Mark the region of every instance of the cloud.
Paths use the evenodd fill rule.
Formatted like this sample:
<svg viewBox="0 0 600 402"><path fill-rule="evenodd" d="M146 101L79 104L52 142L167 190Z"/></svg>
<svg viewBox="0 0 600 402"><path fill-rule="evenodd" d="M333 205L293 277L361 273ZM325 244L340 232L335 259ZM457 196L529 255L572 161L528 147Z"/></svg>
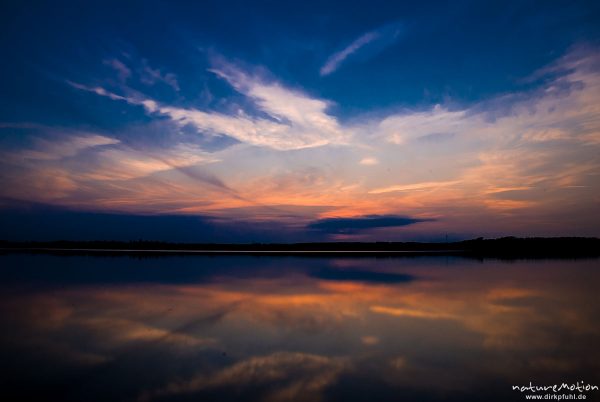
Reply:
<svg viewBox="0 0 600 402"><path fill-rule="evenodd" d="M104 60L104 64L109 66L115 70L118 73L119 79L123 82L127 81L128 78L131 77L131 71L124 63L117 59L107 59L109 60Z"/></svg>
<svg viewBox="0 0 600 402"><path fill-rule="evenodd" d="M63 136L60 140L52 140L41 138L35 138L33 149L26 149L15 155L19 158L35 160L59 160L63 158L74 156L83 151L88 149L110 145L120 144L119 140L101 135L89 133L79 133L76 135Z"/></svg>
<svg viewBox="0 0 600 402"><path fill-rule="evenodd" d="M135 102L123 96L110 92L103 88L98 86L92 87L81 84L67 80L67 84L68 84L74 88L85 91L94 93L97 95L107 97L110 99L115 100L127 101L128 103L137 104L140 102Z"/></svg>
<svg viewBox="0 0 600 402"><path fill-rule="evenodd" d="M180 143L168 149L137 149L127 146L105 149L96 154L96 165L89 174L96 180L127 179L146 176L157 172L174 169L184 169L201 164L217 162L219 160L205 152L199 147L193 144ZM212 185L217 182L213 179L204 178L200 181L209 181Z"/></svg>
<svg viewBox="0 0 600 402"><path fill-rule="evenodd" d="M378 136L383 136L388 141L395 144L401 144L413 139L430 137L441 133L450 134L462 132L471 128L478 122L479 116L467 116L467 112L463 110L454 111L450 111L439 105L435 105L431 110L416 112L412 111L405 113L391 115L377 122L374 129Z"/></svg>
<svg viewBox="0 0 600 402"><path fill-rule="evenodd" d="M314 127L318 125L321 130L334 132L338 128L336 120L325 113L331 102L311 97L299 91L290 89L276 82L267 82L259 77L249 75L231 64L221 61L212 71L218 76L224 79L236 90L252 99L260 109L279 121L286 121L302 127Z"/></svg>
<svg viewBox="0 0 600 402"><path fill-rule="evenodd" d="M359 163L362 165L369 166L377 165L379 163L377 159L373 157L366 157L362 159L361 159Z"/></svg>
<svg viewBox="0 0 600 402"><path fill-rule="evenodd" d="M357 39L348 46L342 50L331 55L327 60L325 64L321 67L320 72L320 76L325 76L330 74L337 70L338 68L345 59L358 50L369 43L378 38L378 34L375 32L368 32Z"/></svg>
<svg viewBox="0 0 600 402"><path fill-rule="evenodd" d="M249 243L255 241L275 242L288 241L308 241L314 239L277 221L254 222L249 220L247 215L225 219L212 216L199 214L139 213L139 206L133 214L121 213L86 212L50 206L46 204L27 203L17 199L0 199L0 239L9 239L17 241L50 241L60 239L76 241L91 241L102 240L133 241L141 239L152 241L219 243ZM179 281L187 283L199 281L205 273L196 271L190 276L182 271L167 279L164 275L139 277L123 275L123 271L115 270L110 272L104 271L106 279L112 281L137 281L152 282ZM73 282L85 282L90 279L83 274L71 273L68 279ZM189 203L198 207L203 200L193 196ZM48 276L40 277L35 280L51 282L56 279ZM80 210L85 201L80 199L75 205ZM144 198L140 191L133 203ZM98 200L93 200L96 211L100 210ZM105 198L113 195L106 191ZM160 203L161 199L154 199L154 203ZM141 190L133 183L134 190ZM119 208L115 204L112 209Z"/></svg>
<svg viewBox="0 0 600 402"><path fill-rule="evenodd" d="M381 27L374 31L368 32L362 35L345 48L333 54L326 60L325 64L320 68L320 76L326 76L336 71L346 59L357 52L362 48L374 42L380 42L379 50L391 45L396 41L401 31L402 24L396 23Z"/></svg>
<svg viewBox="0 0 600 402"><path fill-rule="evenodd" d="M343 120L333 115L331 101L287 85L259 69L252 70L219 58L211 59L211 71L241 95L249 106L241 111L234 98L223 98L224 108L217 111L167 102L123 86L87 85L69 82L72 87L143 109L149 117L170 127L169 141L157 146L144 136L125 134L124 143L99 145L80 150L61 135L46 136L44 127L31 127L43 137L57 139L56 145L22 147L14 152L4 152L2 180L4 194L66 204L83 199L121 210L134 210L197 213L213 212L224 217L231 211L252 206L269 210L269 220L277 217L278 206L314 208L315 213L303 215L296 225L303 228L317 217L324 218L403 214L421 217L445 217L426 225L411 225L396 233L417 235L420 230L447 232L450 225L470 234L481 232L480 220L487 219L492 235L503 233L527 235L577 233L595 235L598 220L589 217L597 200L599 163L597 156L600 143L600 82L598 49L573 50L539 73L533 86L467 106L442 104L412 109L377 111ZM227 145L209 154L201 148L206 138L228 140ZM13 123L0 123L6 133L22 129ZM222 183L240 198L210 185ZM213 159L221 162L210 165L211 171L197 167ZM99 134L118 142L120 133ZM132 148L131 139L146 146ZM192 180L195 174L208 180ZM376 233L393 233L393 228ZM280 211L283 220L289 214Z"/></svg>
<svg viewBox="0 0 600 402"><path fill-rule="evenodd" d="M366 230L389 227L398 227L410 225L421 222L427 221L429 219L423 219L391 215L371 215L369 216L346 218L327 218L318 220L310 223L307 228L318 231L333 234L345 234L354 233Z"/></svg>
<svg viewBox="0 0 600 402"><path fill-rule="evenodd" d="M299 137L306 145L314 146L344 142L346 135L336 119L327 113L327 109L331 106L331 102L312 97L300 91L288 88L275 81L269 82L256 76L249 75L235 66L222 60L215 60L216 65L211 71L228 82L234 89L252 99L259 109L266 113L277 122L286 126L286 137Z"/></svg>
<svg viewBox="0 0 600 402"><path fill-rule="evenodd" d="M151 67L147 59L141 59L141 66L136 70L139 75L139 80L144 84L151 86L159 82L161 82L171 87L176 91L180 91L180 87L176 75L172 73L165 73L160 69ZM111 58L103 61L103 64L107 65L117 72L120 81L123 85L132 75L132 70L123 62L116 58Z"/></svg>
<svg viewBox="0 0 600 402"><path fill-rule="evenodd" d="M14 163L18 163L24 160L33 162L40 161L57 164L57 168L68 165L66 159L70 158L74 160L84 159L85 166L76 172L72 172L72 176L82 178L92 178L96 180L127 179L148 175L159 171L192 166L204 163L210 163L218 161L215 157L208 154L195 144L178 143L169 148L152 149L154 148L137 149L123 143L117 139L90 133L76 133L65 133L53 138L44 138L34 137L32 146L6 156Z"/></svg>
<svg viewBox="0 0 600 402"><path fill-rule="evenodd" d="M270 118L251 116L240 109L236 114L226 114L217 112L163 105L157 101L138 95L124 96L113 93L101 87L89 87L78 83L68 82L72 87L116 100L124 101L130 104L143 106L148 113L168 116L172 121L181 126L191 125L202 132L214 135L225 134L247 144L268 147L279 150L289 150L315 147L331 144L341 144L346 142L348 137L347 130L342 130L336 119L325 112L330 103L287 88L276 82L266 82L262 79L247 74L231 64L221 61L211 70L218 76L226 80L232 87L252 100L258 108L265 112Z"/></svg>
<svg viewBox="0 0 600 402"><path fill-rule="evenodd" d="M450 186L460 183L460 181L448 181L446 182L427 182L417 183L405 185L395 185L383 188L379 188L369 191L369 194L379 194L392 192L407 191L417 191L427 189L437 188L441 187Z"/></svg>
<svg viewBox="0 0 600 402"><path fill-rule="evenodd" d="M196 204L200 204L199 196L193 195L199 186L208 197L215 196L215 192L237 198L234 192L215 176L202 170L200 166L217 162L218 158L192 143L180 142L167 147L134 146L113 138L97 134L74 132L58 128L46 130L43 137L30 138L31 145L24 149L0 151L3 160L0 182L8 187L1 194L9 198L54 204L86 206L96 211L104 203L120 210L138 204L142 209L144 204L153 199L152 203L162 202L180 192L196 198ZM158 179L160 175L179 176L163 182ZM185 191L178 182L188 186ZM180 200L186 199L180 194Z"/></svg>
<svg viewBox="0 0 600 402"><path fill-rule="evenodd" d="M142 66L140 69L141 82L148 85L153 85L158 82L161 82L170 86L176 91L180 90L179 84L176 76L172 73L163 73L160 69L156 69L151 67L146 59L142 59Z"/></svg>

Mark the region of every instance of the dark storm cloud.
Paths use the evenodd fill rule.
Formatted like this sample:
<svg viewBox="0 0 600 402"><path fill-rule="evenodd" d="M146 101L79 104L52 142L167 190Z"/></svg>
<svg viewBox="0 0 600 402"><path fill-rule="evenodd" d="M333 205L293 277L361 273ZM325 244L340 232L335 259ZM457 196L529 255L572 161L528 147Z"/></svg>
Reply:
<svg viewBox="0 0 600 402"><path fill-rule="evenodd" d="M369 215L365 216L352 218L329 218L317 220L310 223L306 228L316 231L331 234L349 234L371 229L391 227L398 227L410 225L417 223L432 220L430 219L422 219L403 216L391 215Z"/></svg>
<svg viewBox="0 0 600 402"><path fill-rule="evenodd" d="M280 222L256 222L239 219L217 219L208 216L194 215L137 215L110 213L76 211L35 203L24 203L14 206L14 200L0 199L0 205L5 204L0 210L0 239L15 241L53 241L57 240L86 241L102 240L129 241L136 240L182 242L219 243L235 243L293 241L307 241L305 234L300 231L292 229Z"/></svg>

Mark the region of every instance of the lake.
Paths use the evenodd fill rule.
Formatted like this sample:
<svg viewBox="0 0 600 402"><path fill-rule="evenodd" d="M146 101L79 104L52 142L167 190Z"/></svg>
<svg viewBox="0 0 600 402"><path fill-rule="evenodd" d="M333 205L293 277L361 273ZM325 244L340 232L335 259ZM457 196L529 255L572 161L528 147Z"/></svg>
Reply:
<svg viewBox="0 0 600 402"><path fill-rule="evenodd" d="M3 400L104 401L490 401L525 400L526 395L548 393L513 390L512 386L567 384L600 385L600 260L481 260L452 256L361 257L227 256L106 256L9 253L1 255L0 338L1 395ZM558 392L587 396L587 400L598 400L600 391L574 391Z"/></svg>

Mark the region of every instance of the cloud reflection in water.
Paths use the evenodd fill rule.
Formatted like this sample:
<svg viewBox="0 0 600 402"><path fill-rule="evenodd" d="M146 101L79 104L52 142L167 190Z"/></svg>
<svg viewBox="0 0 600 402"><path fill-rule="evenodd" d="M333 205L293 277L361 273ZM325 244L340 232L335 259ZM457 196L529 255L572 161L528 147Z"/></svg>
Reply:
<svg viewBox="0 0 600 402"><path fill-rule="evenodd" d="M396 400L400 398L424 400L475 400L486 394L486 400L505 400L511 397L510 385L527 382L531 378L549 383L582 380L593 382L600 372L598 349L594 346L600 327L592 318L600 315L596 292L600 277L593 267L598 261L521 261L512 264L441 257L365 259L218 257L176 257L134 260L124 257L63 257L14 255L1 257L6 264L3 272L11 278L2 297L0 316L4 330L0 336L1 366L8 383L1 390L15 399L112 400L347 400ZM96 273L93 280L35 284L35 272L75 268ZM26 266L30 280L9 273ZM125 263L131 267L125 274L110 269ZM105 266L105 277L98 268Z"/></svg>

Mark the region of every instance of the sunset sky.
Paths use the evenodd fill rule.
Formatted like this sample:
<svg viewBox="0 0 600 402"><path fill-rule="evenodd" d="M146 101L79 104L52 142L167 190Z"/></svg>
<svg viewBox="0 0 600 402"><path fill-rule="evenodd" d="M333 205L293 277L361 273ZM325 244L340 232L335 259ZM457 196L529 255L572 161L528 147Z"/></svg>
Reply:
<svg viewBox="0 0 600 402"><path fill-rule="evenodd" d="M486 236L600 236L600 3L596 1L514 2L403 2L220 1L166 2L58 2L12 2L0 8L0 239L30 240L93 239L241 242L257 241L398 240L441 241Z"/></svg>

